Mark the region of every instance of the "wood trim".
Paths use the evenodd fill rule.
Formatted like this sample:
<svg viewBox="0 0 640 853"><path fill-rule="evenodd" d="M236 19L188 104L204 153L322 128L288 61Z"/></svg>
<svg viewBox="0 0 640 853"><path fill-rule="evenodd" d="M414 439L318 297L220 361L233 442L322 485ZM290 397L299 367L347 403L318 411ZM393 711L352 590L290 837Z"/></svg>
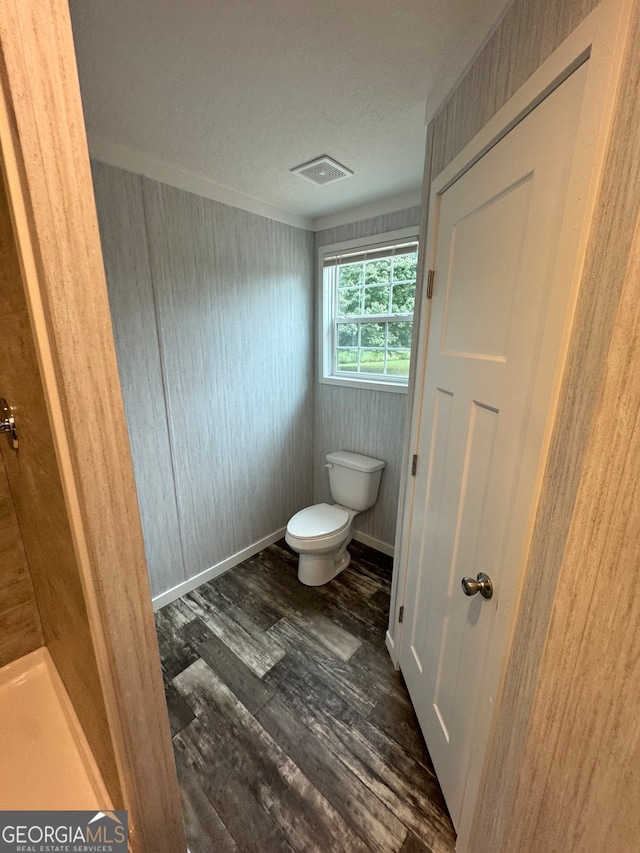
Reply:
<svg viewBox="0 0 640 853"><path fill-rule="evenodd" d="M0 132L15 229L38 355L109 726L122 794L116 791L115 804L129 810L131 850L153 853L183 851L186 847L158 655L131 460L128 448L108 307L68 9L65 0L0 0L0 44L7 113Z"/></svg>

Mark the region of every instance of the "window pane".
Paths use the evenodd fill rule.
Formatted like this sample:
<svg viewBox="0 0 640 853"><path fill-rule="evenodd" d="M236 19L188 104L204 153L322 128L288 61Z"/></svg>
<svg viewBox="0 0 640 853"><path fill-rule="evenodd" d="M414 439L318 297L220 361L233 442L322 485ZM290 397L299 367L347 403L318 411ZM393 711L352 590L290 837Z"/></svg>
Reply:
<svg viewBox="0 0 640 853"><path fill-rule="evenodd" d="M380 243L379 245L355 247L358 253L353 255L353 246L344 246L350 254L334 256L324 268L323 281L325 289L325 316L332 321L325 329L323 340L335 342L333 355L326 354L326 362L332 363L331 372L346 382L359 376L374 383L381 382L405 384L409 372L418 252L414 247Z"/></svg>
<svg viewBox="0 0 640 853"><path fill-rule="evenodd" d="M415 282L403 284L393 286L392 305L392 313L396 314L411 313L414 309L415 287Z"/></svg>
<svg viewBox="0 0 640 853"><path fill-rule="evenodd" d="M360 373L367 373L384 374L384 350L377 350L373 351L367 350L361 350L360 359Z"/></svg>
<svg viewBox="0 0 640 853"><path fill-rule="evenodd" d="M391 274L391 258L383 259L365 262L365 284L372 284L389 282Z"/></svg>
<svg viewBox="0 0 640 853"><path fill-rule="evenodd" d="M338 349L337 354L337 370L340 372L357 372L358 368L358 351L355 349Z"/></svg>
<svg viewBox="0 0 640 853"><path fill-rule="evenodd" d="M364 292L364 314L388 314L389 292L389 286L378 286L374 287L365 287Z"/></svg>
<svg viewBox="0 0 640 853"><path fill-rule="evenodd" d="M361 326L361 347L385 347L385 323L363 323Z"/></svg>
<svg viewBox="0 0 640 853"><path fill-rule="evenodd" d="M394 258L393 273L393 281L415 281L417 273L417 253L407 255L402 255Z"/></svg>
<svg viewBox="0 0 640 853"><path fill-rule="evenodd" d="M358 328L356 324L349 323L347 324L338 324L337 329L337 339L339 347L356 347L358 344Z"/></svg>
<svg viewBox="0 0 640 853"><path fill-rule="evenodd" d="M397 347L410 348L411 344L412 330L412 323L408 322L397 322L393 323L389 323L388 342L388 347Z"/></svg>
<svg viewBox="0 0 640 853"><path fill-rule="evenodd" d="M362 261L358 263L341 265L338 267L339 273L338 285L340 288L345 287L350 287L361 286L363 281L363 266Z"/></svg>
<svg viewBox="0 0 640 853"><path fill-rule="evenodd" d="M409 350L394 351L390 350L387 354L387 375L408 377L409 373L410 354Z"/></svg>
<svg viewBox="0 0 640 853"><path fill-rule="evenodd" d="M362 291L359 289L342 289L338 291L339 300L338 311L338 316L343 317L357 315L361 314L361 295Z"/></svg>

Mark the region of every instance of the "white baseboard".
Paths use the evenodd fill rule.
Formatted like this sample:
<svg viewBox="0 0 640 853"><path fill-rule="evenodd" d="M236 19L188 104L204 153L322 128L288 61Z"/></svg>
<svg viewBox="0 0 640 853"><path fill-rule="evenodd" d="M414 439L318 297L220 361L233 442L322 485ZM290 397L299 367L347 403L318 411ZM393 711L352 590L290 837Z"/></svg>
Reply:
<svg viewBox="0 0 640 853"><path fill-rule="evenodd" d="M205 583L223 574L227 571L283 537L287 527L283 527L266 537L228 558L166 591L156 596L152 600L154 610L158 610ZM389 556L393 556L395 550L392 546L357 530L352 538Z"/></svg>
<svg viewBox="0 0 640 853"><path fill-rule="evenodd" d="M189 579L160 594L152 599L153 609L157 610L172 602L203 584L221 575L227 571L283 537L287 528L283 527L253 544Z"/></svg>
<svg viewBox="0 0 640 853"><path fill-rule="evenodd" d="M352 538L387 555L393 557L394 555L394 547L373 537L359 531L355 531Z"/></svg>

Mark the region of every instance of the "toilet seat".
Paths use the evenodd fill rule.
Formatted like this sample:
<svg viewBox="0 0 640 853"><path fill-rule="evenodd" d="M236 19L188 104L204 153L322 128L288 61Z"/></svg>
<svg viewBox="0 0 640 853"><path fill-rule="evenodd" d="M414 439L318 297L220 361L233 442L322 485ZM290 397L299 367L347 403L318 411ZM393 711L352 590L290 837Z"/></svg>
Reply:
<svg viewBox="0 0 640 853"><path fill-rule="evenodd" d="M292 517L287 526L287 533L296 538L311 541L315 541L333 537L345 531L349 528L351 521L349 513L338 506L321 503L301 510Z"/></svg>

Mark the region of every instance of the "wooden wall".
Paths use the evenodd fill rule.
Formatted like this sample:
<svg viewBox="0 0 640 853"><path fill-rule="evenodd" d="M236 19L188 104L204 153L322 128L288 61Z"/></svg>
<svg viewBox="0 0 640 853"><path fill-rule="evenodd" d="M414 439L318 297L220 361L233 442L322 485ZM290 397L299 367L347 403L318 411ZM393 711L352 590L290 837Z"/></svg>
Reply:
<svg viewBox="0 0 640 853"><path fill-rule="evenodd" d="M46 642L83 726L115 807L128 809L131 851L178 853L186 848L130 456L121 428L124 419L102 262L67 0L0 0L0 143L30 322L14 336L9 394L14 397L22 435L19 455L5 460L41 612Z"/></svg>
<svg viewBox="0 0 640 853"><path fill-rule="evenodd" d="M0 667L40 647L43 643L42 628L31 577L4 466L0 467ZM0 312L0 336L4 321ZM7 441L6 436L0 436L0 441Z"/></svg>
<svg viewBox="0 0 640 853"><path fill-rule="evenodd" d="M624 850L636 849L640 822L623 807L640 797L640 784L633 764L637 762L639 681L636 583L638 538L634 467L637 462L637 388L632 388L640 352L636 314L639 295L637 222L640 198L640 119L637 94L640 78L637 45L640 38L640 4L633 0L634 17L609 153L590 239L560 402L509 664L468 847L474 853L533 853ZM440 172L596 5L595 0L532 3L516 0L467 75L429 128L434 175Z"/></svg>
<svg viewBox="0 0 640 853"><path fill-rule="evenodd" d="M328 478L324 467L326 454L330 451L344 449L383 459L387 464L382 477L379 496L375 506L355 522L356 530L390 547L394 546L407 402L406 394L320 384L314 374L315 397L313 472L313 502L329 500ZM420 221L420 207L413 207L374 218L317 232L315 242L316 250L323 246L415 226L417 231Z"/></svg>
<svg viewBox="0 0 640 853"><path fill-rule="evenodd" d="M34 650L43 644L42 628L29 568L4 465L0 463L0 667ZM1 369L0 396L9 397L10 365L16 358L17 339L15 329L24 328L27 319L21 280L4 186L0 180L0 359ZM7 435L0 435L0 454L15 455Z"/></svg>
<svg viewBox="0 0 640 853"><path fill-rule="evenodd" d="M311 473L313 422L313 234L101 164L95 163L94 178L111 308L153 593L158 595L217 565L284 528L292 514L312 502Z"/></svg>
<svg viewBox="0 0 640 853"><path fill-rule="evenodd" d="M4 465L0 470L0 495L6 495L10 485L12 500L3 501L3 516L7 521L8 544L17 558L13 571L18 573L19 588L14 584L7 592L22 598L21 612L5 613L13 633L0 640L0 644L15 642L19 631L26 642L41 644L41 632L70 696L109 790L119 796L119 786L111 744L104 736L107 720L80 578L74 550L39 370L4 186L0 195L0 236L2 264L2 291L0 317L0 355L2 367L2 393L13 407L19 432L19 451L12 450L6 436L0 436L0 448ZM18 537L16 519L22 534L22 542ZM25 622L15 624L20 614ZM33 598L31 577L37 602Z"/></svg>

